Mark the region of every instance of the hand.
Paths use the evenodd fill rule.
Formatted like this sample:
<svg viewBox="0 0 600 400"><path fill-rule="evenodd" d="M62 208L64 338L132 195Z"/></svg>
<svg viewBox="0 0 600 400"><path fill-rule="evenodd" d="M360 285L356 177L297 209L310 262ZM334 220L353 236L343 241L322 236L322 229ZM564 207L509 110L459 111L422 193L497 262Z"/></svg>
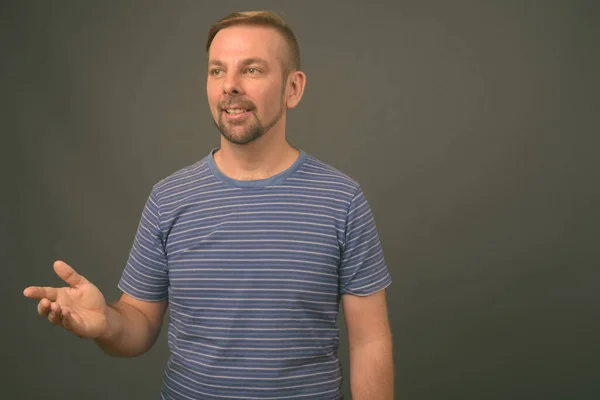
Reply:
<svg viewBox="0 0 600 400"><path fill-rule="evenodd" d="M55 261L54 269L58 276L70 286L60 288L31 286L25 289L23 293L26 297L39 299L38 312L41 316L47 316L49 321L56 325L61 326L82 338L97 338L106 332L108 327L107 314L107 305L104 297L97 287L75 271L72 267L61 261Z"/></svg>

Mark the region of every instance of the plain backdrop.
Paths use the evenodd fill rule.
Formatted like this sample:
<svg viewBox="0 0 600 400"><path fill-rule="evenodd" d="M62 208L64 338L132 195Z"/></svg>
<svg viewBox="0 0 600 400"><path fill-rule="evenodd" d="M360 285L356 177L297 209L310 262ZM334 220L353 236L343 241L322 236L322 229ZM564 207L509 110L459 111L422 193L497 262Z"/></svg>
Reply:
<svg viewBox="0 0 600 400"><path fill-rule="evenodd" d="M288 133L291 143L360 181L374 212L393 283L387 292L394 340L397 399L600 399L600 249L599 78L599 6L594 1L253 1L58 1L2 1L2 194L3 314L0 399L158 399L167 355L165 329L153 350L137 359L109 358L89 342L75 337L36 315L36 302L21 296L26 285L61 285L52 268L53 260L63 259L98 286L111 302L120 295L117 287L145 201L154 183L204 156L220 142L206 102L206 35L213 22L233 11L264 8L283 12L299 39L308 84L301 105L289 113ZM347 336L340 314L342 333L340 354L345 371L344 391L349 395Z"/></svg>

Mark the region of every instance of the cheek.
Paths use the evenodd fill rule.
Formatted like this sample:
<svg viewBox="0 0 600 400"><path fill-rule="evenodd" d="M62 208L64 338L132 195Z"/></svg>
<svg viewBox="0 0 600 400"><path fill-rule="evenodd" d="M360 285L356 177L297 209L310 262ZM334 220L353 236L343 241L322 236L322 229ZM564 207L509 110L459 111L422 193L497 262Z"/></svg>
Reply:
<svg viewBox="0 0 600 400"><path fill-rule="evenodd" d="M212 84L208 83L210 84L207 84L207 91L206 89L207 97L208 101L211 108L215 107L218 104L220 92L218 87L216 85Z"/></svg>
<svg viewBox="0 0 600 400"><path fill-rule="evenodd" d="M273 114L278 113L281 106L282 100L282 96L281 87L270 87L260 92L260 97L262 100L262 104L264 109L266 113Z"/></svg>

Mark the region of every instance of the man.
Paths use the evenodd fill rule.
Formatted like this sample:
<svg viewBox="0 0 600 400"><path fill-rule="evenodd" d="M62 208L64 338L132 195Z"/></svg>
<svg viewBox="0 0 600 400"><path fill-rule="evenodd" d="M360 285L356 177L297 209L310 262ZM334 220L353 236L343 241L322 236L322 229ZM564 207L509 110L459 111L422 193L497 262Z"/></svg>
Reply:
<svg viewBox="0 0 600 400"><path fill-rule="evenodd" d="M60 260L53 265L57 274L70 285L65 288L28 287L23 294L40 300L37 312L81 337L93 339L106 353L118 356L138 356L149 350L157 339L165 312L169 306L168 342L171 354L167 365L161 399L341 399L341 369L338 357L338 331L336 320L340 298L344 308L350 348L352 398L357 399L391 399L393 395L392 347L384 290L391 282L384 260L372 212L357 182L286 142L285 131L287 110L298 105L307 79L301 70L297 39L283 20L272 12L231 13L211 28L207 45L208 61L207 96L215 122L222 135L220 146L198 162L171 175L154 186L143 211L140 223L119 287L124 292L119 301L108 306L99 289Z"/></svg>

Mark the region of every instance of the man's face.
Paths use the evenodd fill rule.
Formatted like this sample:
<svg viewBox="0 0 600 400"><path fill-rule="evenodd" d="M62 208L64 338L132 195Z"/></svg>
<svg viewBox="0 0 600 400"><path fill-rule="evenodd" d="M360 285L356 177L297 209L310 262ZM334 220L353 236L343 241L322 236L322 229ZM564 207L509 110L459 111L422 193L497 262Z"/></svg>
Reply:
<svg viewBox="0 0 600 400"><path fill-rule="evenodd" d="M212 42L209 53L207 88L208 101L215 122L222 134L230 143L245 144L256 140L272 128L282 129L285 122L281 120L286 110L285 99L285 83L283 78L282 63L286 53L286 45L282 36L272 28L252 26L232 26L219 31Z"/></svg>

